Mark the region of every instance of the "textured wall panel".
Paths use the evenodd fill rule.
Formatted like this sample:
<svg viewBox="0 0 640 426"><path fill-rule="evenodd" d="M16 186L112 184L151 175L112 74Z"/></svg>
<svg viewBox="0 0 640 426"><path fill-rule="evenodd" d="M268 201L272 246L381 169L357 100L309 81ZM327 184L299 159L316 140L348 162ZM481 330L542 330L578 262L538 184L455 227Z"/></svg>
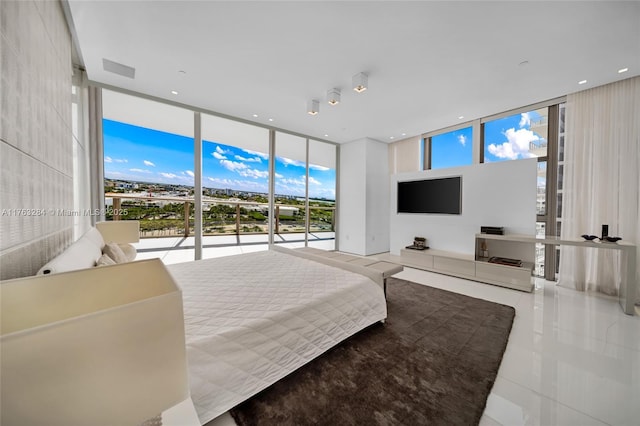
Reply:
<svg viewBox="0 0 640 426"><path fill-rule="evenodd" d="M33 274L45 263L72 242L74 217L60 214L60 210L74 210L73 163L73 145L71 111L71 38L59 2L1 1L0 6L1 77L0 84L1 101L0 160L0 210L0 278L5 279Z"/></svg>

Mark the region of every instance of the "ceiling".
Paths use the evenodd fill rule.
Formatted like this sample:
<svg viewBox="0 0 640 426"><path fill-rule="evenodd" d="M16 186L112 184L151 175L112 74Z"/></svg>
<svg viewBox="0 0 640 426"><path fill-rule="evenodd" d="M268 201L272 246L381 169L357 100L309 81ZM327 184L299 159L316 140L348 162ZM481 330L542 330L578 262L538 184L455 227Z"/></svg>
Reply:
<svg viewBox="0 0 640 426"><path fill-rule="evenodd" d="M532 104L640 74L640 2L589 1L585 2L383 1L283 2L265 1L68 1L82 63L92 81L339 143L344 143L366 137L389 142ZM103 58L135 69L134 79L103 70ZM359 94L350 88L352 76L360 72L368 73L369 89ZM326 104L326 91L332 88L341 88L342 100L336 107ZM305 110L310 99L320 100L320 113L312 117Z"/></svg>

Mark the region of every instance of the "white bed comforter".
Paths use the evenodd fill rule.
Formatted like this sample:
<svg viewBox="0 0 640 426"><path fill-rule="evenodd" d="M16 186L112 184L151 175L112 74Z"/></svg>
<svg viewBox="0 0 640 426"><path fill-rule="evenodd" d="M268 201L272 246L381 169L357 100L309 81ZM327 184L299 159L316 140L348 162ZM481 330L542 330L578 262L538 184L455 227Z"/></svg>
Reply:
<svg viewBox="0 0 640 426"><path fill-rule="evenodd" d="M279 252L261 252L172 265L167 267L182 289L183 293L186 339L190 378L191 395L201 422L205 423L277 381L348 337L368 326L386 317L386 305L382 288L370 279L358 274Z"/></svg>

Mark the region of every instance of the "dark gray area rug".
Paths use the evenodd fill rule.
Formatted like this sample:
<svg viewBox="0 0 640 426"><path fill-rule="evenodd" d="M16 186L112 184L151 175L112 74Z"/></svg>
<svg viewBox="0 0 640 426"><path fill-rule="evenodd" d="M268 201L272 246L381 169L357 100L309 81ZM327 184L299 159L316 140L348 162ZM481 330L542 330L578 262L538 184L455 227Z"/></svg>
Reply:
<svg viewBox="0 0 640 426"><path fill-rule="evenodd" d="M388 316L385 324L375 324L350 338L252 398L234 408L230 413L239 425L478 425L496 376L508 339L515 313L514 308L390 277L387 288Z"/></svg>

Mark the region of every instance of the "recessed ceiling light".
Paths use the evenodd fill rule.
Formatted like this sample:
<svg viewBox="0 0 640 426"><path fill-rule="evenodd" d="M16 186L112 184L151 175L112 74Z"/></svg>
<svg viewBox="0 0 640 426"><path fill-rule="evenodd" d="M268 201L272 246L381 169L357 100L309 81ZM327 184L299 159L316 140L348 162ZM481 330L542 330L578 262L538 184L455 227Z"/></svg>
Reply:
<svg viewBox="0 0 640 426"><path fill-rule="evenodd" d="M325 133L324 137L328 137L330 135L326 134Z"/></svg>
<svg viewBox="0 0 640 426"><path fill-rule="evenodd" d="M258 117L258 114L253 114L253 117L256 118Z"/></svg>
<svg viewBox="0 0 640 426"><path fill-rule="evenodd" d="M462 119L465 117L463 116L459 116L458 119Z"/></svg>
<svg viewBox="0 0 640 426"><path fill-rule="evenodd" d="M406 133L403 133L400 135L405 136L406 136Z"/></svg>
<svg viewBox="0 0 640 426"><path fill-rule="evenodd" d="M587 80L582 80L577 83L581 85L583 84L586 84L587 82Z"/></svg>
<svg viewBox="0 0 640 426"><path fill-rule="evenodd" d="M394 139L394 136L390 136L389 139Z"/></svg>
<svg viewBox="0 0 640 426"><path fill-rule="evenodd" d="M174 95L177 95L179 93L177 91L173 90L170 92Z"/></svg>
<svg viewBox="0 0 640 426"><path fill-rule="evenodd" d="M628 71L628 68L621 68L623 69L619 69L618 72L619 73L623 73Z"/></svg>
<svg viewBox="0 0 640 426"><path fill-rule="evenodd" d="M268 121L272 122L275 120L273 118L269 118Z"/></svg>

